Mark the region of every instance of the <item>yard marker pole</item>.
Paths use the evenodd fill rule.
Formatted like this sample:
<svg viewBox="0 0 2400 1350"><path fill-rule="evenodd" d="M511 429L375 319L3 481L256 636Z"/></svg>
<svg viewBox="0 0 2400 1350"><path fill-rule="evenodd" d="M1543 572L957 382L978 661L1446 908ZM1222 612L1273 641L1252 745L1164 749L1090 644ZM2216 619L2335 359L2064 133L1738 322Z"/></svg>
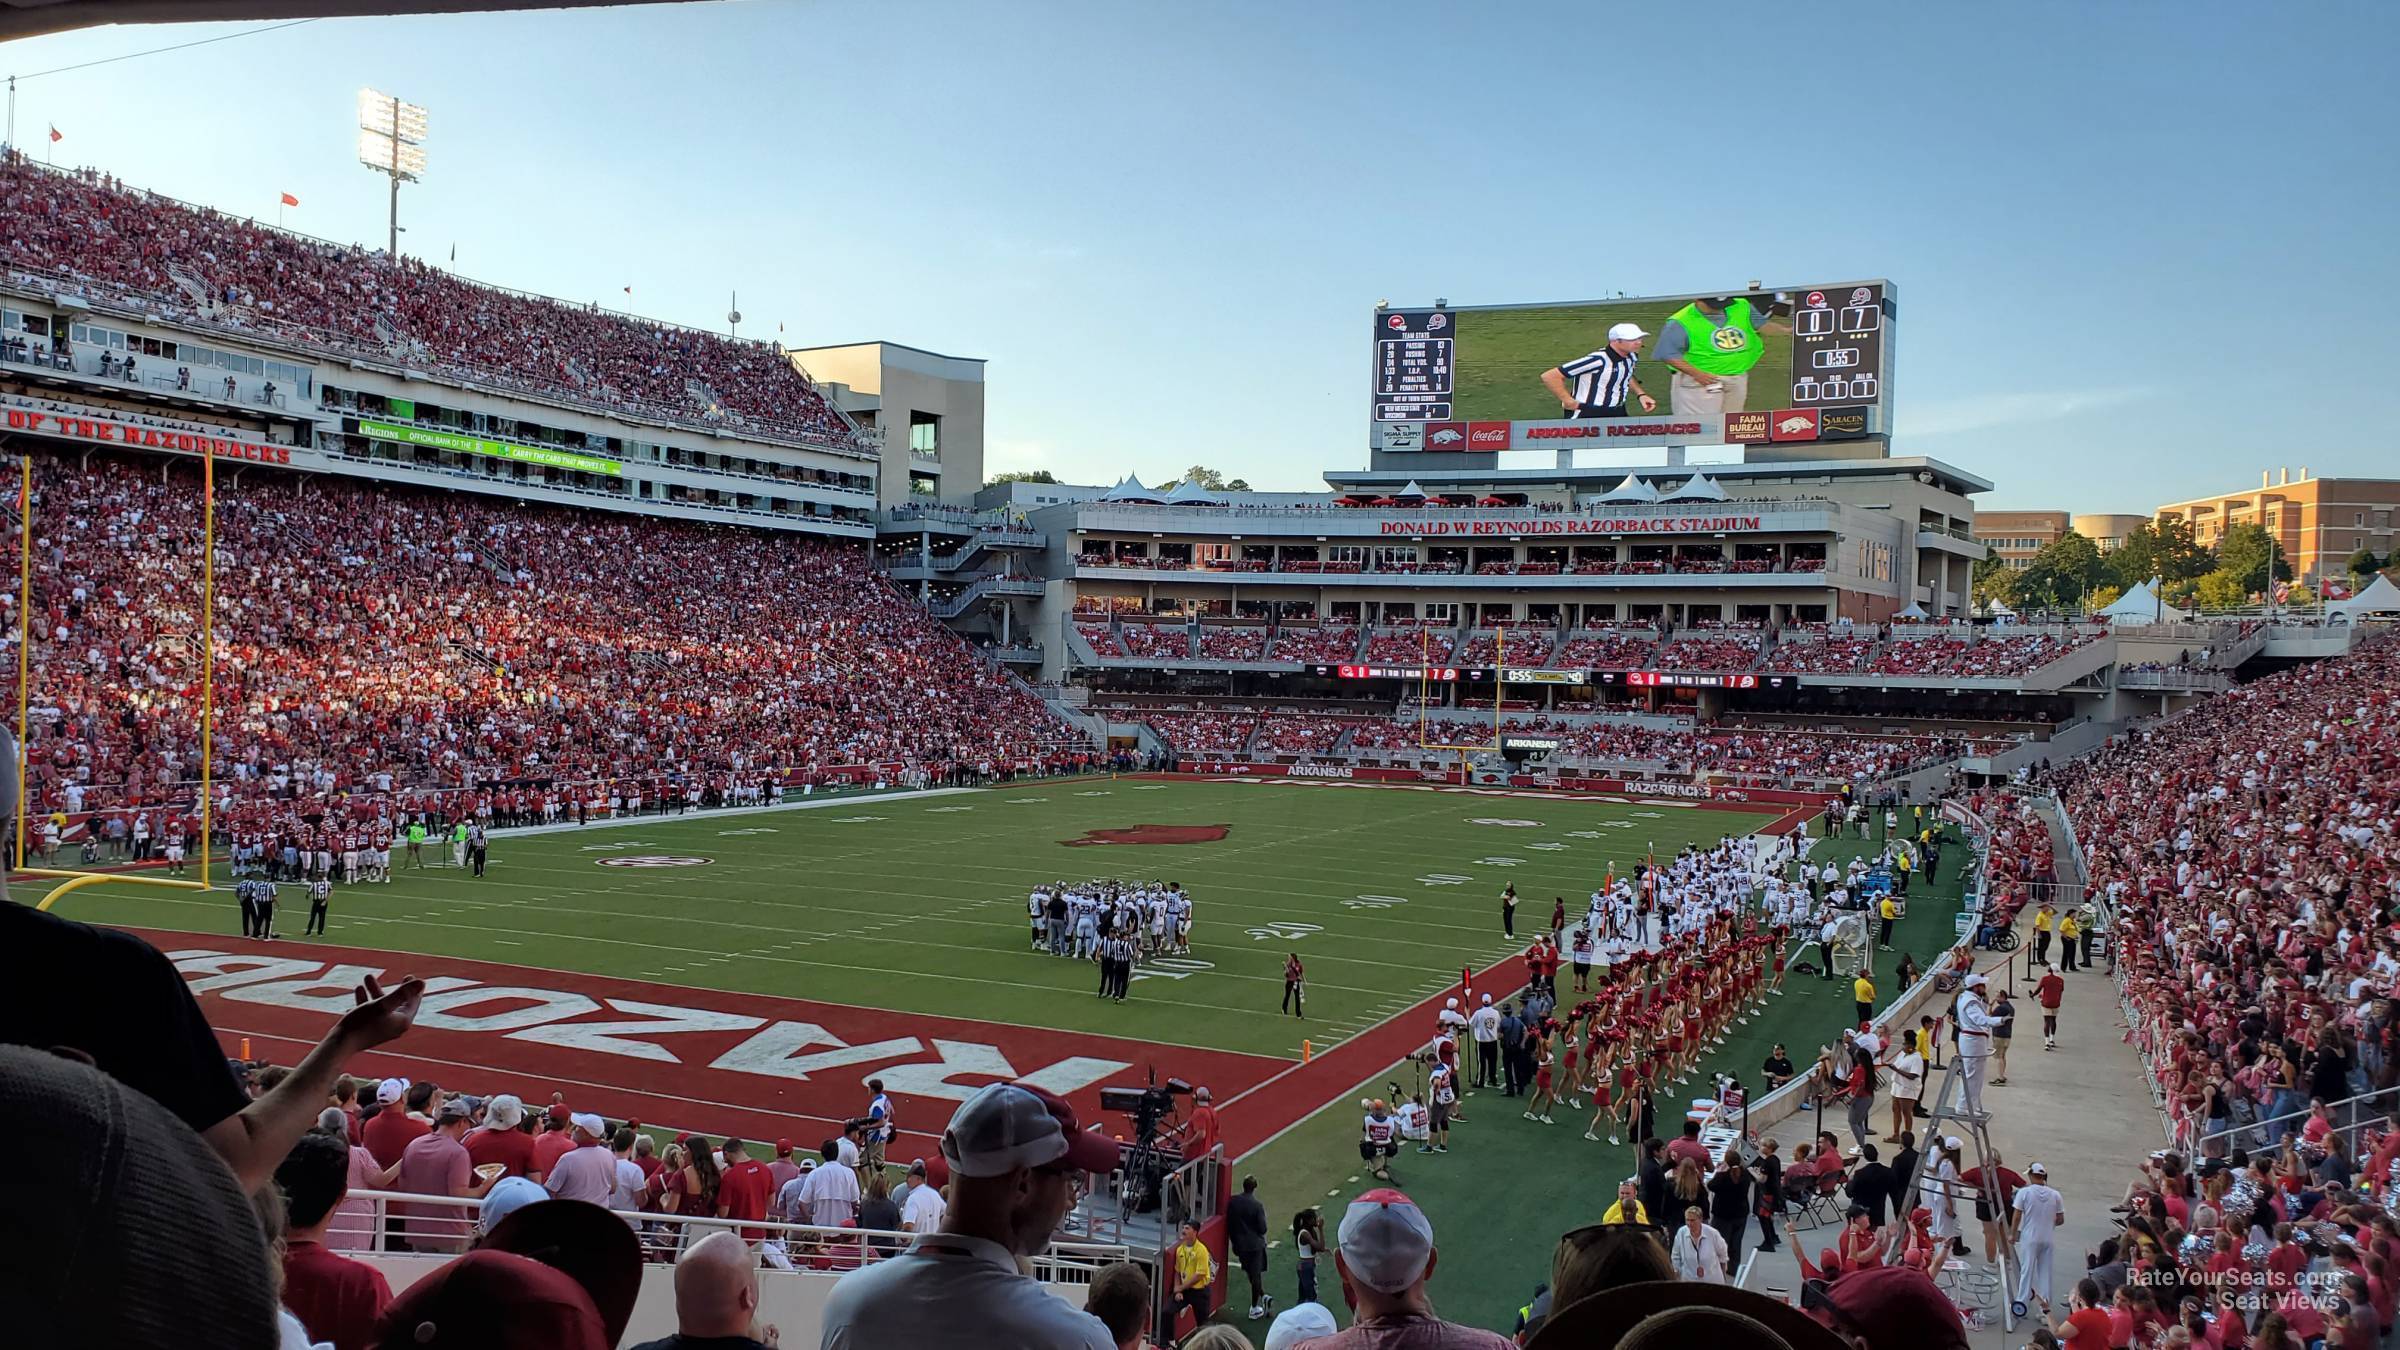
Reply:
<svg viewBox="0 0 2400 1350"><path fill-rule="evenodd" d="M27 741L29 697L31 521L31 462L29 454L20 457L20 531L21 537L19 619L19 702L16 727L17 761L14 767L17 774L20 800L14 826L15 843L14 862L24 865L27 803L23 800L23 788L29 756Z"/></svg>
<svg viewBox="0 0 2400 1350"><path fill-rule="evenodd" d="M213 701L213 671L214 523L215 511L213 465L215 456L204 448L202 453L204 485L204 533L202 642L203 650L201 716L201 785L199 858L201 887L208 888L210 878L212 759L214 710Z"/></svg>

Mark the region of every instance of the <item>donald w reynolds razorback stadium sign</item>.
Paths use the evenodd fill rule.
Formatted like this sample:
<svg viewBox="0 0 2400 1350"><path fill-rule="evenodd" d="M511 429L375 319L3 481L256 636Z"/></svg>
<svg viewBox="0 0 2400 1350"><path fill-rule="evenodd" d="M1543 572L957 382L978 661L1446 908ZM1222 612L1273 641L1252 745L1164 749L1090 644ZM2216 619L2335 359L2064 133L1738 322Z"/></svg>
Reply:
<svg viewBox="0 0 2400 1350"><path fill-rule="evenodd" d="M1387 535L1428 536L1476 535L1507 536L1604 534L1671 534L1756 532L1762 529L1762 516L1752 514L1631 517L1554 517L1517 520L1442 520L1381 522L1380 532Z"/></svg>

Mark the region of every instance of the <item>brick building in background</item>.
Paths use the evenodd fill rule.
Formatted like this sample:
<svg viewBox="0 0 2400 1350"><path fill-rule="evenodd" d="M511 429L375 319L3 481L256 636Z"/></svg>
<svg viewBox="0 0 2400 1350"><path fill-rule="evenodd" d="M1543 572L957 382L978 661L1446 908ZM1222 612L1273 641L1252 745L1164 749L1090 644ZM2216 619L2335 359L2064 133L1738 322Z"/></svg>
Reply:
<svg viewBox="0 0 2400 1350"><path fill-rule="evenodd" d="M2197 543L2210 548L2235 524L2260 524L2278 541L2297 581L2313 584L2327 577L2344 577L2348 560L2362 545L2387 561L2395 547L2394 516L2400 513L2400 479L2312 478L2304 465L2295 479L2290 469L2263 471L2259 488L2165 504L2156 509L2157 518L2189 520ZM1979 514L1978 533L1985 533Z"/></svg>

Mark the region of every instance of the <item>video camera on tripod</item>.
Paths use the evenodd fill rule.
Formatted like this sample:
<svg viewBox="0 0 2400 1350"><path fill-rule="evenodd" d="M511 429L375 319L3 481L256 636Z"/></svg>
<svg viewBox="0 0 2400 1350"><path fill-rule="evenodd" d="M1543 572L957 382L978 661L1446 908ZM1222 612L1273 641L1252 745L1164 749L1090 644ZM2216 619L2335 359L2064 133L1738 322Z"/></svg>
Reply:
<svg viewBox="0 0 2400 1350"><path fill-rule="evenodd" d="M1193 1091L1192 1085L1179 1078L1170 1077L1163 1084L1156 1082L1154 1073L1152 1083L1144 1087L1103 1087L1100 1093L1100 1103L1103 1110L1131 1115L1134 1122L1134 1148L1154 1144L1160 1122L1174 1109L1176 1096L1190 1096Z"/></svg>

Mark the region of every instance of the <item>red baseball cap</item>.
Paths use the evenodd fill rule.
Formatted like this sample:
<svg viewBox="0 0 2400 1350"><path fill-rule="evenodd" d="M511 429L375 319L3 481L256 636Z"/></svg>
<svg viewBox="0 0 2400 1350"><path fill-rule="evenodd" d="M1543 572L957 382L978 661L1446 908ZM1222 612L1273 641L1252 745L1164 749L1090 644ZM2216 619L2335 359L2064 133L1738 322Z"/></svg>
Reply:
<svg viewBox="0 0 2400 1350"><path fill-rule="evenodd" d="M1819 1294L1811 1292L1804 1299L1816 1320L1834 1330L1858 1337L1869 1347L1908 1347L1912 1350L1969 1350L1959 1311L1923 1271L1908 1267L1888 1266L1848 1273L1836 1279Z"/></svg>
<svg viewBox="0 0 2400 1350"><path fill-rule="evenodd" d="M775 1145L775 1153L780 1156L792 1152L794 1147L793 1141L788 1138L778 1138Z"/></svg>
<svg viewBox="0 0 2400 1350"><path fill-rule="evenodd" d="M500 1251L478 1250L443 1265L411 1285L386 1309L377 1345L387 1350L503 1350L537 1344L547 1350L608 1350L614 1344L593 1301L580 1284L562 1272L531 1258Z"/></svg>

